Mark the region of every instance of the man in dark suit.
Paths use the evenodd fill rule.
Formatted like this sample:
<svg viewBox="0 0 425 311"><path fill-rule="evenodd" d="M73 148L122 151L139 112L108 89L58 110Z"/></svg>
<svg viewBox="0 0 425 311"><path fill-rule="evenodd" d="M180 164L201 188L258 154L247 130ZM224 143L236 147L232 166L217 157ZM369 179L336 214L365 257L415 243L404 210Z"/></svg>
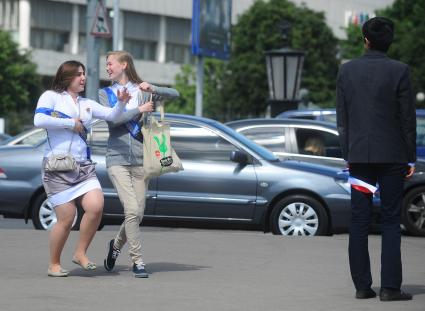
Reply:
<svg viewBox="0 0 425 311"><path fill-rule="evenodd" d="M401 291L402 278L400 216L402 204L404 179L410 177L414 172L414 163L416 159L416 115L410 80L409 67L405 64L391 59L385 55L393 40L394 25L391 20L381 17L376 17L367 21L362 28L364 39L365 52L363 56L343 64L340 68L337 80L337 125L344 158L348 163L351 176L372 185L379 185L381 204L382 234L381 265L381 284L380 297L381 301L408 300L412 299L411 295ZM363 299L376 297L376 293L371 289L372 281L368 248L368 235L373 195L365 190L361 191L352 187L351 194L352 217L349 239L349 259L351 274L356 290L356 298Z"/></svg>

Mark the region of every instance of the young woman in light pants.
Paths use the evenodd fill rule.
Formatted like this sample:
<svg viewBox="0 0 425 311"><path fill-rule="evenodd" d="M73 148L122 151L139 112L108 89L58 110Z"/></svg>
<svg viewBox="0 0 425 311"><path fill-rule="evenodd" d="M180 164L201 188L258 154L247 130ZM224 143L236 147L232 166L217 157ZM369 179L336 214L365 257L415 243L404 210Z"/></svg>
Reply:
<svg viewBox="0 0 425 311"><path fill-rule="evenodd" d="M141 135L142 113L147 112L152 112L154 108L154 102L166 98L173 98L179 96L178 92L171 88L158 87L146 82L143 82L136 72L132 57L127 51L114 51L107 54L106 63L106 68L109 79L114 83L110 86L99 90L99 97L100 103L108 107L115 106L117 92L124 88L128 90L132 97L126 106L125 111L118 120L108 122L109 135L106 157L106 164L109 176L117 192L124 209L125 219L116 236L108 244L108 253L103 265L107 271L112 271L116 260L124 244L128 241L129 254L133 264L133 270L135 277L144 278L148 277L142 257L142 249L139 226L143 218L145 206L145 197L148 186L148 182L144 180L143 169L143 139ZM152 102L150 100L152 94Z"/></svg>

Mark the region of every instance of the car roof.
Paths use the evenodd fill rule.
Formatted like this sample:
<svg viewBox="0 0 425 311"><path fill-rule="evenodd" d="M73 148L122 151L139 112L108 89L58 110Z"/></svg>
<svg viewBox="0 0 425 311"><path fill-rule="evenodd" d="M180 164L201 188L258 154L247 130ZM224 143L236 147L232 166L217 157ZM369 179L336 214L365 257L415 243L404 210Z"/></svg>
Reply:
<svg viewBox="0 0 425 311"><path fill-rule="evenodd" d="M190 115L182 114L167 113L164 115L168 118L172 118L177 120L188 121L202 122L208 124L213 125L222 124L212 119ZM160 115L157 113L155 113L155 116Z"/></svg>
<svg viewBox="0 0 425 311"><path fill-rule="evenodd" d="M329 108L327 109L307 109L295 110L291 110L285 111L279 114L277 117L283 117L283 118L287 116L315 116L326 115L335 114L336 112L335 108Z"/></svg>
<svg viewBox="0 0 425 311"><path fill-rule="evenodd" d="M300 119L280 118L279 119L273 118L255 118L251 119L247 119L231 121L224 124L234 129L238 128L251 125L268 125L272 124L277 125L318 125L329 129L336 130L336 126L334 123L322 121L304 119Z"/></svg>

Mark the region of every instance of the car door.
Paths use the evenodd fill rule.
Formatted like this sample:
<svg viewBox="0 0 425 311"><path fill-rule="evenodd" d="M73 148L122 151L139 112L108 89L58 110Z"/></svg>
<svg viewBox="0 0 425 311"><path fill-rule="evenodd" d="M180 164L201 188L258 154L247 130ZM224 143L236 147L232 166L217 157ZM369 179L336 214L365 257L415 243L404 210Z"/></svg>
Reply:
<svg viewBox="0 0 425 311"><path fill-rule="evenodd" d="M117 214L124 215L123 209L115 189L109 178L106 167L105 159L108 137L109 139L109 131L106 122L100 120L95 122L92 128L91 134L88 139L89 139L93 161L96 162L96 174L101 184L105 197L104 214L117 215ZM150 180L147 196L145 212L145 215L150 215L154 214L156 191L156 186L157 178Z"/></svg>
<svg viewBox="0 0 425 311"><path fill-rule="evenodd" d="M156 217L172 217L188 219L198 219L202 218L228 220L250 221L253 217L256 198L257 180L254 165L248 164L242 167L229 159L231 152L239 149L225 138L210 128L205 126L183 121L172 121L171 126L171 139L172 145L182 161L184 170L177 173L170 173L158 177L157 203L155 211Z"/></svg>

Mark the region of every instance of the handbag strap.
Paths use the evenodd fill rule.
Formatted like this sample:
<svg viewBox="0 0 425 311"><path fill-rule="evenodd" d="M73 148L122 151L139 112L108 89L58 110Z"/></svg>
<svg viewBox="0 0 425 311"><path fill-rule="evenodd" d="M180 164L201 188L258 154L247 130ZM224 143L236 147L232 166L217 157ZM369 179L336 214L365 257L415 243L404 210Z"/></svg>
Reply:
<svg viewBox="0 0 425 311"><path fill-rule="evenodd" d="M72 131L72 135L68 150L68 154L70 153L73 140L75 133L76 132ZM46 128L47 138L48 144L53 155L55 155L54 154L53 150L51 146L49 136L48 131ZM80 118L80 102L78 102L78 118ZM63 96L63 94L61 94L62 103L64 101Z"/></svg>
<svg viewBox="0 0 425 311"><path fill-rule="evenodd" d="M156 122L156 118L150 113L152 112L143 112L142 115L141 119L143 120L143 125L147 124L146 125L146 126L151 122ZM154 94L150 93L149 101L152 101L153 95ZM161 117L161 121L163 121L164 117L164 113L162 111ZM141 90L142 97L143 99L143 94Z"/></svg>

